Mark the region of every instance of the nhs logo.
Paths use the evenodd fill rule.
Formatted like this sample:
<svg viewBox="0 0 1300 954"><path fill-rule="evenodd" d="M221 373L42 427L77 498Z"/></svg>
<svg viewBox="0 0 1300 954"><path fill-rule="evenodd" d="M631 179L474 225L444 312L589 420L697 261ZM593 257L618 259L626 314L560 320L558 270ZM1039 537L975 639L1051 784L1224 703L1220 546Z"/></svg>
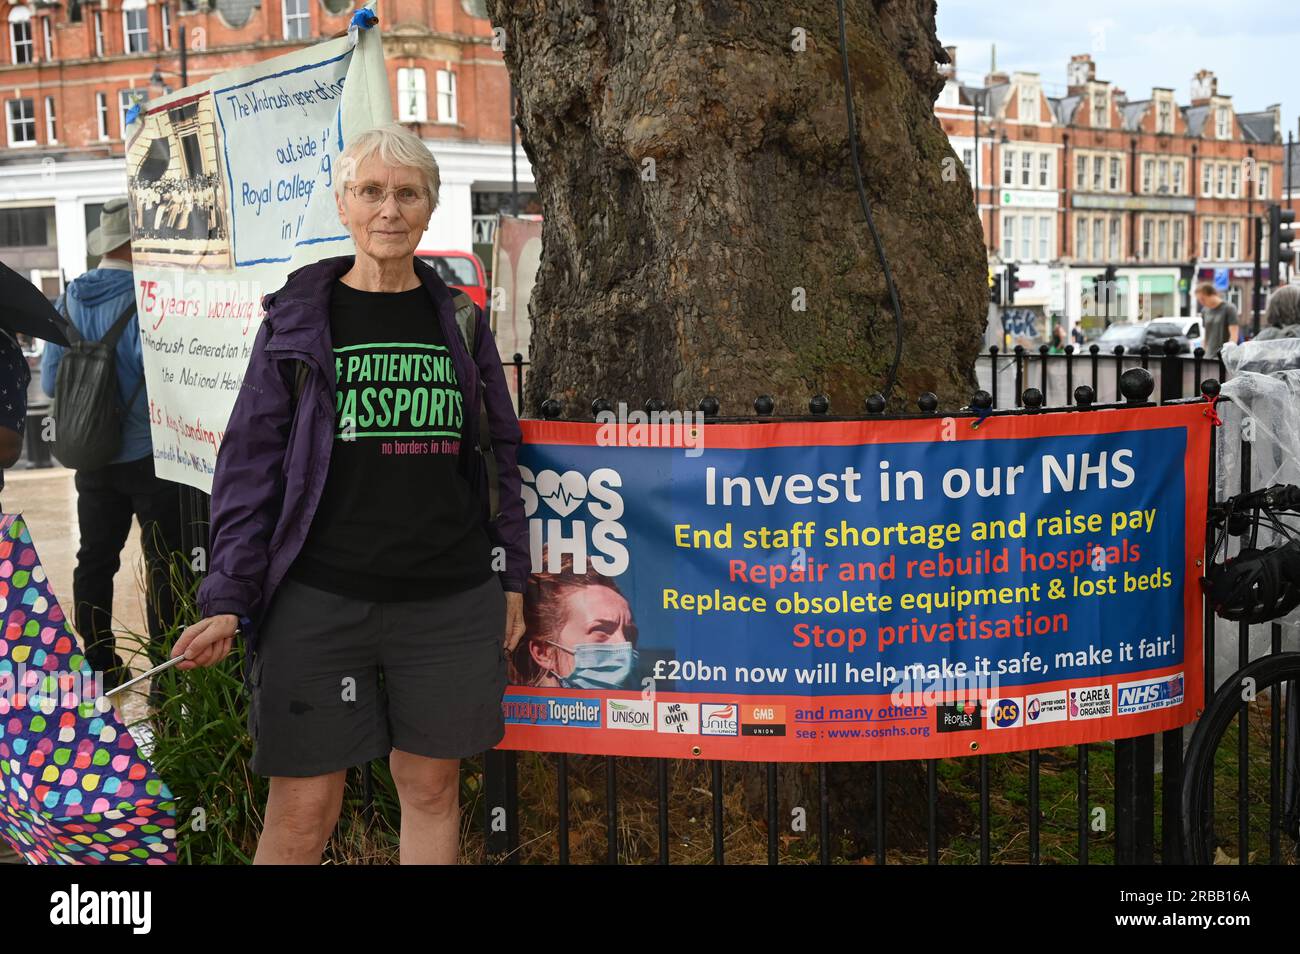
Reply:
<svg viewBox="0 0 1300 954"><path fill-rule="evenodd" d="M1117 715L1131 714L1179 705L1183 702L1184 690L1184 677L1181 673L1153 680L1118 684L1119 693Z"/></svg>

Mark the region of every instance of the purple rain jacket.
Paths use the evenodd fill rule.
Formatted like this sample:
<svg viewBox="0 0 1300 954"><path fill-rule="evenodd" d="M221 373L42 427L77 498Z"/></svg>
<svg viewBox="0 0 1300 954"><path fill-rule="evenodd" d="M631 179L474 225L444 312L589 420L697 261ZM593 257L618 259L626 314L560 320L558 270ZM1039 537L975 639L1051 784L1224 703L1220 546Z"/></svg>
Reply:
<svg viewBox="0 0 1300 954"><path fill-rule="evenodd" d="M255 339L246 373L218 452L212 487L208 571L197 596L202 617L228 613L244 618L253 631L305 540L327 477L336 426L335 395L336 381L329 321L330 297L334 282L352 267L352 255L321 260L292 272L281 290L263 297L265 317ZM471 357L457 326L452 293L431 268L417 261L416 270L429 296L451 354L465 409L463 437L475 451L462 456L461 472L479 492L484 520L488 521L487 471L478 451L479 387L486 387L485 401L499 477L500 513L488 526L491 543L504 549L506 569L499 574L504 590L523 593L529 571L530 555L516 457L521 432L492 333L476 305L476 353ZM291 391L299 360L310 369L291 420ZM399 506L419 506L419 501L394 501Z"/></svg>

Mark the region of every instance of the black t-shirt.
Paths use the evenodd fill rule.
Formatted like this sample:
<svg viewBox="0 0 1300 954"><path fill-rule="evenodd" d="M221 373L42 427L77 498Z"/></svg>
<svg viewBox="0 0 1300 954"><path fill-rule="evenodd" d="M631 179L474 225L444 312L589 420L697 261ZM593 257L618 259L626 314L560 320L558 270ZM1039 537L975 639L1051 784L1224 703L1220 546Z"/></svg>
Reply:
<svg viewBox="0 0 1300 954"><path fill-rule="evenodd" d="M473 588L492 575L490 547L477 494L458 470L458 454L474 452L462 440L464 408L454 368L435 309L424 287L397 293L365 292L336 281L331 298L330 322L336 373L336 432L325 486L304 544L288 575L309 585L350 597L375 601L414 600Z"/></svg>

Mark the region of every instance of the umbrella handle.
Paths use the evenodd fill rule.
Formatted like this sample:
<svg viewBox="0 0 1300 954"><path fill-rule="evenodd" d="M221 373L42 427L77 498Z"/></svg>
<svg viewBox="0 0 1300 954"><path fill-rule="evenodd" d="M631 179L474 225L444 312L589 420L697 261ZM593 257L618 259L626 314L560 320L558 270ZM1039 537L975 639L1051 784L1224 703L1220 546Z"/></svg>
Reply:
<svg viewBox="0 0 1300 954"><path fill-rule="evenodd" d="M184 654L172 658L123 683L104 693L104 698L109 698L142 681L166 670L185 660Z"/></svg>

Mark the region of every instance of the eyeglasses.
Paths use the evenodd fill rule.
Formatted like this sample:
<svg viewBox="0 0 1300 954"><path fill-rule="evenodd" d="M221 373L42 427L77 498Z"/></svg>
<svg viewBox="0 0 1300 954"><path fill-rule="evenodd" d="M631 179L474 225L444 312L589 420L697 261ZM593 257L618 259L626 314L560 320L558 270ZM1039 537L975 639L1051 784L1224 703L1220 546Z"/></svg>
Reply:
<svg viewBox="0 0 1300 954"><path fill-rule="evenodd" d="M415 206L425 201L427 194L426 190L413 187L403 187L395 189L385 189L374 183L369 183L348 187L354 196L368 205L378 206L384 202L390 193L394 195L401 206Z"/></svg>

